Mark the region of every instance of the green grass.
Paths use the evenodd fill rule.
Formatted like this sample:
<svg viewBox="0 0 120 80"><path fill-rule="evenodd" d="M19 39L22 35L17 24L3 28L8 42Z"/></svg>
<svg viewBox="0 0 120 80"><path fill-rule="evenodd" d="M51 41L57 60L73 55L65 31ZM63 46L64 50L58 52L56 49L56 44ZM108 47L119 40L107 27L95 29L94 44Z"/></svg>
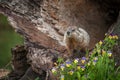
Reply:
<svg viewBox="0 0 120 80"><path fill-rule="evenodd" d="M105 39L96 44L95 48L84 57L80 58L78 58L71 60L63 61L63 59L59 58L57 62L58 64L57 66L53 67L52 72L55 76L59 78L59 80L120 80L120 67L116 67L115 64L114 58L112 52L113 47L118 44L118 36L116 35L106 35Z"/></svg>
<svg viewBox="0 0 120 80"><path fill-rule="evenodd" d="M16 44L21 45L19 44L23 44L23 38L19 35L13 31L11 30L7 31L9 30L2 30L4 31L0 31L0 68L5 66L6 64L10 62L11 58L11 48L15 46Z"/></svg>
<svg viewBox="0 0 120 80"><path fill-rule="evenodd" d="M1 14L0 15L0 68L4 68L11 60L11 48L18 44L18 45L23 44L23 38L18 34L14 31L14 30L9 24L7 20L7 17L6 17Z"/></svg>

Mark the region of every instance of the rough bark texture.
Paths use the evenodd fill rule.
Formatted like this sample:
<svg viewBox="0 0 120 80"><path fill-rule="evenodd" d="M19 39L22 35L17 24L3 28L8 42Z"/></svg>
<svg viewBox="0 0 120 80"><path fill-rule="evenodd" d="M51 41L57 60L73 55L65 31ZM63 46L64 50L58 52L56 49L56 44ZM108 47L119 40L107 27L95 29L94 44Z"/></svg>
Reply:
<svg viewBox="0 0 120 80"><path fill-rule="evenodd" d="M111 27L113 27L111 31L113 34L117 34L119 38L118 40L118 44L114 47L113 52L117 66L120 66L120 12L119 15L117 22Z"/></svg>
<svg viewBox="0 0 120 80"><path fill-rule="evenodd" d="M11 52L12 50L12 60L13 70L9 75L9 79L7 80L19 80L25 73L29 67L30 66L27 62L27 60L26 56L28 52L26 48L24 47L26 46L17 46L14 48L12 48Z"/></svg>
<svg viewBox="0 0 120 80"><path fill-rule="evenodd" d="M44 78L41 80L45 80L45 76L47 80L48 80L48 77L53 77L50 75L50 71L49 71L52 67L53 66L53 62L59 57L57 56L61 56L65 58L67 57L67 52L63 42L63 36L68 26L77 26L82 28L86 30L89 34L91 39L89 49L91 49L94 47L95 43L104 38L104 34L110 30L111 25L115 24L117 20L119 14L120 6L120 1L118 0L67 0L0 0L0 12L7 16L10 23L15 29L17 32L24 36L26 49L27 51L27 60L31 67L24 71L27 71L19 74L23 75L22 79L18 78L14 78L17 80L19 79L22 80L26 80L25 75L30 72L35 72L39 74L40 75L44 75ZM16 68L18 67L14 64L13 64ZM49 78L51 80L55 80L57 79L53 79ZM21 55L25 53L23 52L22 51ZM119 31L116 33L120 34ZM16 60L15 58L13 62ZM32 79L34 80L34 76ZM17 53L14 54L17 55Z"/></svg>

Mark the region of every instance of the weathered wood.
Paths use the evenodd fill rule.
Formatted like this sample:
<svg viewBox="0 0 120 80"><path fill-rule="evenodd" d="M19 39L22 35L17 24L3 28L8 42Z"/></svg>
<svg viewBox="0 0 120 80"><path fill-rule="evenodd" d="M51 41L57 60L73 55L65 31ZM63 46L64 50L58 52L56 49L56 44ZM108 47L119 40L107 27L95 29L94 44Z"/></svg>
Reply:
<svg viewBox="0 0 120 80"><path fill-rule="evenodd" d="M115 22L112 27L111 33L118 35L119 39L118 40L118 44L114 47L113 52L114 58L115 56L116 66L120 66L120 11L119 14L116 24Z"/></svg>
<svg viewBox="0 0 120 80"><path fill-rule="evenodd" d="M24 32L31 38L31 42L38 42L38 44L49 48L53 47L54 48L59 48L57 47L59 46L55 47L57 43L58 44L62 45L63 43L63 35L65 31L69 25L76 25L76 26L84 28L89 34L91 37L91 42L92 40L91 46L95 44L98 40L103 39L104 32L105 33L106 33L109 27L116 19L118 14L119 8L114 8L114 5L112 6L106 2L107 3L102 4L101 0L96 1L92 0L93 1L85 0L72 1L66 0L44 0L45 1L40 0L40 6L39 6L35 3L39 3L35 0L33 1L29 0L23 1L25 0L17 1L12 1L6 0L1 4L5 4L3 3L7 4L3 6L2 5L1 10L6 13L9 17L10 22L14 22L13 24L15 28L22 30L21 32ZM51 43L51 44L49 43L50 41ZM55 44L54 45L54 46L51 45ZM108 6L106 7L103 6ZM49 39L52 38L51 40Z"/></svg>
<svg viewBox="0 0 120 80"><path fill-rule="evenodd" d="M21 78L25 73L27 69L28 69L30 65L27 63L27 59L26 56L28 52L26 48L24 47L26 46L17 46L14 48L12 48L12 63L13 71L9 74L8 79L9 80L17 80ZM6 79L5 78L5 80L6 80Z"/></svg>
<svg viewBox="0 0 120 80"><path fill-rule="evenodd" d="M53 65L53 62L60 56L64 57L65 59L67 56L67 52L65 46L64 48L63 37L65 32L69 25L70 26L77 26L82 28L86 30L90 36L90 40L91 38L89 49L91 49L94 47L95 43L104 38L104 35L109 29L117 20L118 14L119 16L120 5L120 1L118 0L69 0L0 0L0 13L2 13L7 16L8 16L8 20L13 27L14 27L17 32L24 36L25 40L25 45L27 48L28 52L26 57L28 62L31 66L28 70L28 74L29 74L29 70L30 68L34 71L40 75L42 75L45 71L45 74L50 70ZM24 77L24 79L26 74L27 76L27 71ZM14 67L16 67L15 64ZM53 80L55 79L50 79Z"/></svg>

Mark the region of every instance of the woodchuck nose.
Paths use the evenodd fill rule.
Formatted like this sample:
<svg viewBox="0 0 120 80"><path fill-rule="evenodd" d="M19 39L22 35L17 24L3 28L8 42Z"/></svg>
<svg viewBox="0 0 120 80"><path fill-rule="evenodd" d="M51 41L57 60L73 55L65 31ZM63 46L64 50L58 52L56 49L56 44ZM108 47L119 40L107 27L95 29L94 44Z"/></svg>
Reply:
<svg viewBox="0 0 120 80"><path fill-rule="evenodd" d="M71 55L71 54L76 52L76 49L78 52L78 50L83 52L84 50L84 53L86 49L87 51L89 44L90 40L90 36L89 35L84 29L80 28L79 28L72 26L73 27L69 27L66 31L64 35L64 42L69 54Z"/></svg>

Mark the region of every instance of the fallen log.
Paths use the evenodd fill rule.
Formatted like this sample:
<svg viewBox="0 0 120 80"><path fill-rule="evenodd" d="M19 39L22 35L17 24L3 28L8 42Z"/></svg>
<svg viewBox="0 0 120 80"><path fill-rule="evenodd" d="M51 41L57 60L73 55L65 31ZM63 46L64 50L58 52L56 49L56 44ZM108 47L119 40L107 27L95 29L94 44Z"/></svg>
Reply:
<svg viewBox="0 0 120 80"><path fill-rule="evenodd" d="M28 52L26 53L22 52L19 56L21 56L21 61L24 56L23 60L27 63L22 65L26 66L24 65L29 64L30 64L25 71L26 72L19 73L19 79L17 75L14 79L19 80L17 79L23 80L27 80L25 76L30 74L31 73L32 73L38 76L44 80L56 80L50 73L50 69L52 68L54 61L56 61L59 56L61 56L64 58L68 58L66 49L63 42L63 37L65 32L69 26L77 26L82 28L87 31L90 36L90 44L89 49L92 49L98 41L103 39L104 38L104 34L116 27L114 26L111 28L112 25L117 24L118 14L119 16L120 5L120 1L118 0L79 0L75 1L71 0L1 0L0 3L0 13L1 13L7 16L10 23L15 29L15 31L21 34L24 38L25 44L23 45L27 48L24 49ZM20 68L16 69L21 65L15 66L13 62L14 70L16 71ZM14 58L14 60L12 60L17 62L15 63L19 63L19 61L18 59L18 61ZM36 77L33 76L32 79L34 80ZM14 55L18 55L16 51ZM22 56L22 54L26 54L26 55ZM119 30L117 33L119 34ZM20 63L20 65L24 62ZM8 77L12 77L14 76L10 76ZM21 69L20 72L22 71ZM12 72L11 75L13 74Z"/></svg>

